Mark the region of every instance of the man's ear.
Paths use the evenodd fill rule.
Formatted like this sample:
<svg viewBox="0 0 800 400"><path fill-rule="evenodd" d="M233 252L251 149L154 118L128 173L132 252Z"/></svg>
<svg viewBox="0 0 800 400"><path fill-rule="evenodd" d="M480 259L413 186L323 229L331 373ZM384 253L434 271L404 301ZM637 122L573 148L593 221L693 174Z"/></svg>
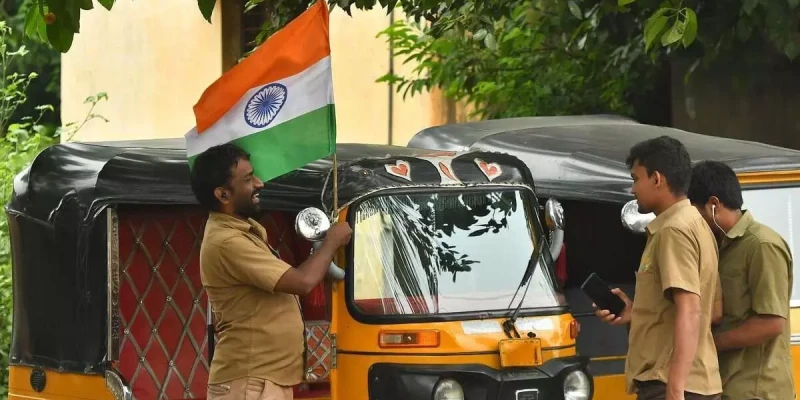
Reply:
<svg viewBox="0 0 800 400"><path fill-rule="evenodd" d="M229 201L229 197L230 197L227 190L221 187L217 187L214 192L215 196L219 202L223 204L227 204Z"/></svg>
<svg viewBox="0 0 800 400"><path fill-rule="evenodd" d="M666 182L663 175L658 171L654 171L652 177L655 187L659 187Z"/></svg>
<svg viewBox="0 0 800 400"><path fill-rule="evenodd" d="M717 211L721 210L721 203L718 197L716 196L710 196L708 202L710 204L715 206Z"/></svg>

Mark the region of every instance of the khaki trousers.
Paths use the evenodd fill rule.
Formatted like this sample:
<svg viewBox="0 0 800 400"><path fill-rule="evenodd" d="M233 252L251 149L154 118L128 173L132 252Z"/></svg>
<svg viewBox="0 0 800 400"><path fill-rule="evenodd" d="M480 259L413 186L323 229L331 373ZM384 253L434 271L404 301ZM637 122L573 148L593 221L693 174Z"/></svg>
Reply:
<svg viewBox="0 0 800 400"><path fill-rule="evenodd" d="M219 384L208 385L207 400L293 400L293 391L292 387L283 387L263 379L246 377L232 381Z"/></svg>

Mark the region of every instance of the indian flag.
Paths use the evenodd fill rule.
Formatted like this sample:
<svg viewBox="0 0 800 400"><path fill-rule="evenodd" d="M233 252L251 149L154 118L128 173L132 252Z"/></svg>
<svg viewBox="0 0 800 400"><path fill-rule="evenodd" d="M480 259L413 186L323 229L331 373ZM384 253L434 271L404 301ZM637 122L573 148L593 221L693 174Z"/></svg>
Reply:
<svg viewBox="0 0 800 400"><path fill-rule="evenodd" d="M191 166L195 157L213 146L233 142L251 154L251 160L256 174L260 179L267 181L331 154L335 151L336 136L330 48L328 11L325 0L321 0L272 36L248 57L223 75L205 90L194 109L197 126L185 135L187 154Z"/></svg>

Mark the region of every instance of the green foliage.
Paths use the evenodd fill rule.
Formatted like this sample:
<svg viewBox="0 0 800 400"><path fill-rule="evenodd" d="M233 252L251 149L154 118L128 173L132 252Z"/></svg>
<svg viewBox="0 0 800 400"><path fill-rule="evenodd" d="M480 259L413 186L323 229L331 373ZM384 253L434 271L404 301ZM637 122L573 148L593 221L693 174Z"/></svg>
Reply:
<svg viewBox="0 0 800 400"><path fill-rule="evenodd" d="M587 1L526 1L513 3L497 0L493 2L467 2L459 9L443 10L435 23L420 24L398 21L379 35L385 36L403 62L415 62L417 66L410 76L386 75L379 80L395 84L405 97L440 86L450 98L473 103L478 118L498 118L537 115L585 114L605 112L632 115L634 110L627 99L632 91L645 92L652 87L654 69L648 64L653 61L645 57L640 34L635 31L629 35L614 33L618 21L604 19L602 5Z"/></svg>

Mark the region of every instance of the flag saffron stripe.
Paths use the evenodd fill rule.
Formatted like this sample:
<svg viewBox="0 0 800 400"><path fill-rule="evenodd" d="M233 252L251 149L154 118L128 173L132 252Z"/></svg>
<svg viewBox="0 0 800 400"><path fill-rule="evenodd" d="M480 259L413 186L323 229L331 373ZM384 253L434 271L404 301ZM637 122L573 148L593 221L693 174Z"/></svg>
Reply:
<svg viewBox="0 0 800 400"><path fill-rule="evenodd" d="M201 134L194 129L186 134L187 155L191 157L204 151L213 146L223 144L268 128L272 128L317 109L334 102L331 75L331 57L325 57L314 65L298 74L277 82L273 82L274 85L281 85L276 88L282 94L280 101L273 99L274 118L265 126L259 128L249 125L245 117L248 110L248 104L255 94L264 89L262 86L250 90L220 119L211 127Z"/></svg>
<svg viewBox="0 0 800 400"><path fill-rule="evenodd" d="M230 110L242 97L246 92L254 88L298 74L330 54L328 27L328 9L324 0L320 0L313 6L271 37L248 57L222 76L204 91L194 108L197 132L201 133L212 126Z"/></svg>

